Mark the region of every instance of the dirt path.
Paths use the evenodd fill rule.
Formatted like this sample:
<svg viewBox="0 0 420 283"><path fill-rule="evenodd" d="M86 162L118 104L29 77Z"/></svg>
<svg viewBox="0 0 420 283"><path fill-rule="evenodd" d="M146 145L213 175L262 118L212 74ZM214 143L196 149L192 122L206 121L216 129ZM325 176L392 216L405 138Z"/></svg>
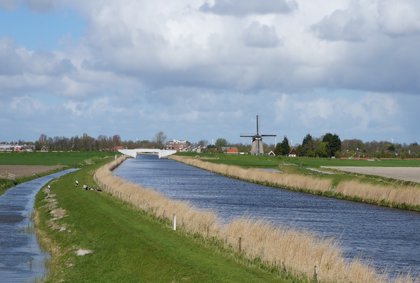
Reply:
<svg viewBox="0 0 420 283"><path fill-rule="evenodd" d="M62 166L58 165L53 166L35 165L0 165L0 178L4 178L9 179L19 178L29 176L36 174L43 173L57 169L62 168Z"/></svg>
<svg viewBox="0 0 420 283"><path fill-rule="evenodd" d="M358 167L336 166L322 166L322 168L328 168L342 171L346 172L362 174L379 176L389 178L420 183L420 167Z"/></svg>

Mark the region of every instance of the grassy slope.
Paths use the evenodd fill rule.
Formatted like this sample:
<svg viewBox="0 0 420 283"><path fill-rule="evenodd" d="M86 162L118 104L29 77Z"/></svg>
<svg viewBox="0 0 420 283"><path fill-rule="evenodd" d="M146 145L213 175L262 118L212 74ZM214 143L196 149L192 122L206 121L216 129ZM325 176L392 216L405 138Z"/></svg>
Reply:
<svg viewBox="0 0 420 283"><path fill-rule="evenodd" d="M52 184L52 190L59 202L59 206L65 208L68 216L62 219L59 223L65 223L72 233L54 231L47 227L48 211L43 205L43 192L37 195L36 205L41 220L38 227L49 235L47 237L60 244L61 256L52 260L50 276L47 281L54 282L63 279L67 282L185 282L292 282L292 280L281 278L276 273L272 273L242 259L229 252L222 250L218 244L207 242L200 238L186 235L179 231L175 232L171 231L169 223L164 223L157 220L144 213L136 211L129 206L103 193L75 189L73 183L76 178L82 183L92 184L91 175L95 166L88 166L77 172L66 176ZM82 257L76 257L74 252L77 248L92 249L95 253Z"/></svg>
<svg viewBox="0 0 420 283"><path fill-rule="evenodd" d="M62 165L65 167L80 167L93 162L106 156L112 155L115 153L105 152L25 152L17 153L13 152L11 153L0 153L0 165ZM0 195L4 193L9 188L18 184L52 173L60 170L55 170L42 174L38 174L14 180L10 180L0 179Z"/></svg>

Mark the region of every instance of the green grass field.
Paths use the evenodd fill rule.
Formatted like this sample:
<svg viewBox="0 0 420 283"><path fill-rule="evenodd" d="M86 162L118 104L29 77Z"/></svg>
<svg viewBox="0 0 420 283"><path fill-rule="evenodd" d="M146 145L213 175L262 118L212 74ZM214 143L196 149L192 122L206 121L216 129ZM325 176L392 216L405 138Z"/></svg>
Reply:
<svg viewBox="0 0 420 283"><path fill-rule="evenodd" d="M94 159L100 159L105 157L114 155L116 153L106 152L22 152L17 153L11 152L13 153L0 153L0 165L61 165L69 167L80 167L89 163L92 163Z"/></svg>
<svg viewBox="0 0 420 283"><path fill-rule="evenodd" d="M82 184L93 184L92 175L98 165L85 166L79 171L63 177L51 184L51 192L55 194L60 207L65 209L67 216L58 221L58 225L66 227L66 231L52 230L47 223L50 218L49 210L45 205L44 192L39 193L36 200L39 221L37 226L44 243L56 243L49 248L59 247L58 257L53 257L47 282L215 282L302 282L294 278L290 278L286 275L281 275L276 271L271 271L257 263L252 263L232 252L224 250L219 243L196 236L187 235L180 231L171 231L169 223L156 219L145 213L137 211L130 206L119 201L102 192L86 191L74 187L75 178ZM75 251L80 248L93 250L93 253L82 257L76 256Z"/></svg>

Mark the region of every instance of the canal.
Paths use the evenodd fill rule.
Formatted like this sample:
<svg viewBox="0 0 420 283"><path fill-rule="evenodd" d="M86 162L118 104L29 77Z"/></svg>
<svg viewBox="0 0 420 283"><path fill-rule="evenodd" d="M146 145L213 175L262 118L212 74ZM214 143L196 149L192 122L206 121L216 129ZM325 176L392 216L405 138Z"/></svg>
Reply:
<svg viewBox="0 0 420 283"><path fill-rule="evenodd" d="M31 218L36 193L48 182L63 175L74 171L74 169L69 169L20 184L6 191L0 198L0 282L33 282L42 278L45 274L45 261L48 255L41 250L36 239Z"/></svg>
<svg viewBox="0 0 420 283"><path fill-rule="evenodd" d="M317 196L262 186L225 177L168 159L159 159L154 156L142 156L136 159L128 159L114 171L114 174L132 182L154 189L173 199L187 201L198 208L209 209L217 213L220 218L225 221L242 216L263 219L270 222L274 225L280 225L302 230L314 231L324 237L333 237L339 242L347 259L360 258L376 267L378 271L388 273L392 276L409 272L416 277L420 277L420 213L399 210Z"/></svg>

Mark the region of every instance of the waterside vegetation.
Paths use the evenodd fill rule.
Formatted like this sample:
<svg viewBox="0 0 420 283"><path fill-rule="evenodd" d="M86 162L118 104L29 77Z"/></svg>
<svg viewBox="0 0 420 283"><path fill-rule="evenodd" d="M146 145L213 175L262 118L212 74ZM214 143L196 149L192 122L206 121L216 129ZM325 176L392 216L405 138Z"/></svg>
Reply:
<svg viewBox="0 0 420 283"><path fill-rule="evenodd" d="M330 159L298 158L281 159L273 157L215 155L211 156L182 156L178 155L170 157L176 160L193 166L231 177L266 185L332 197L404 209L420 211L420 188L418 184L377 177L361 176L354 174L342 173L326 171L319 170L321 166L325 164L329 165L338 163L343 164L369 164L373 162L365 161L358 163L354 160L346 161ZM392 166L400 162L396 160L384 161L380 163ZM420 161L413 160L405 164L420 166ZM276 172L271 172L260 169L269 168L279 170Z"/></svg>
<svg viewBox="0 0 420 283"><path fill-rule="evenodd" d="M134 206L142 211L146 211L165 222L171 221L176 214L181 230L192 235L198 235L208 241L221 243L225 249L238 252L253 262L261 262L263 265L279 272L285 272L308 282L315 279L321 282L389 282L387 276L378 274L374 269L356 260L349 262L344 259L343 254L336 242L330 239L322 239L309 232L292 230L280 227L273 227L264 221L248 219L237 219L225 224L221 224L216 215L209 211L198 210L183 202L172 200L152 190L147 189L135 184L129 183L120 178L113 175L112 171L124 159L119 159L98 169L95 174L95 179L106 192ZM396 278L396 282L414 282L410 277Z"/></svg>
<svg viewBox="0 0 420 283"><path fill-rule="evenodd" d="M124 189L113 191L113 195L122 197L118 199L109 194L93 190L84 190L80 187L84 184L97 188L92 176L97 169L107 161L98 159L98 163L86 166L79 170L50 183L51 189L45 188L37 195L35 220L39 238L45 249L51 253L51 258L47 265L49 272L44 281L49 282L305 282L305 280L263 265L257 261L251 261L238 252L225 249L220 241L194 233L188 234L180 230L172 231L171 224L167 219L158 217L139 209L133 204L135 198L140 202L142 198L139 193L126 197ZM192 215L188 218L184 218L181 222L196 222L198 217L204 216L206 223L212 223L215 219L213 213ZM95 175L102 181L111 181L102 179L101 170ZM123 185L115 182L106 187L112 187ZM189 209L186 204L180 204L180 208ZM142 203L150 202L152 200L145 198ZM75 180L79 180L80 186L75 186ZM130 202L120 200L132 198ZM166 209L166 214L169 215L170 211Z"/></svg>

